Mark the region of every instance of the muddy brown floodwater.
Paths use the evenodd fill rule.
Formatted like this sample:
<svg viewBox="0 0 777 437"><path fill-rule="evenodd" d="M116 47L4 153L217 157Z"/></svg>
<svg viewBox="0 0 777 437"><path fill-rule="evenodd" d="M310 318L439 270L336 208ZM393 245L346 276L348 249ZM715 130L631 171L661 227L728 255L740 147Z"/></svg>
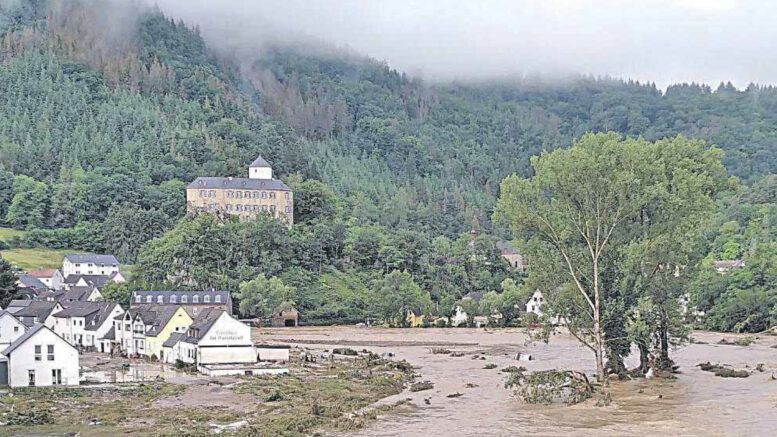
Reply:
<svg viewBox="0 0 777 437"><path fill-rule="evenodd" d="M515 399L504 386L506 375L498 370L510 365L523 366L530 370L571 369L594 373L592 354L568 335L560 334L553 336L548 344L530 341L521 329L397 329L342 327L314 327L309 328L283 328L255 330L254 339L258 341L290 342L300 346L321 350L342 345L379 353L394 353L397 359L405 359L418 368L419 379L434 382L434 389L412 393L408 391L380 401L388 405L408 397L418 408L406 415L388 414L353 436L405 436L409 435L488 436L674 436L777 436L777 382L770 376L777 371L777 337L763 335L751 346L717 345L722 338L733 339L735 335L695 331L693 337L702 344L688 344L672 351L672 357L680 367L677 380L646 379L615 383L610 388L613 401L609 407L596 407L593 400L572 407L527 405ZM754 372L747 378L720 378L695 366L706 361L722 363ZM464 353L461 357L431 353L434 346ZM532 355L533 361L516 361L517 353ZM497 369L483 369L489 363L497 364ZM447 396L456 392L462 395L451 399ZM761 363L763 372L754 369ZM475 354L486 359L472 359Z"/></svg>

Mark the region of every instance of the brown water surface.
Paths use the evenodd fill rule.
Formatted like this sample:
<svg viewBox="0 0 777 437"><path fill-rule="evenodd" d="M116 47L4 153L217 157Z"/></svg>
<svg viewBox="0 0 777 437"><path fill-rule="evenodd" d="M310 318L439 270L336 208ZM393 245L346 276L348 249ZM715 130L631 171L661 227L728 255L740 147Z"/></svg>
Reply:
<svg viewBox="0 0 777 437"><path fill-rule="evenodd" d="M408 398L419 407L411 414L382 416L376 423L354 435L367 436L445 435L450 436L597 436L777 436L777 382L770 378L773 371L777 377L777 349L769 347L777 343L777 337L761 336L756 343L746 347L714 344L721 339L735 336L704 332L694 332L694 338L709 344L688 344L673 351L672 357L681 367L677 380L649 379L615 383L610 387L613 403L608 407L596 407L594 400L570 407L562 406L527 405L515 399L504 386L506 375L498 370L510 365L523 366L530 370L571 369L593 373L593 355L568 335L560 334L553 336L548 344L530 341L521 329L397 329L342 327L282 328L254 330L254 340L290 342L319 351L343 344L356 349L366 348L375 353L394 353L397 359L405 359L417 367L420 379L434 382L434 389L413 393L408 391L380 401L386 405ZM695 366L707 361L729 364L738 369L747 369L753 372L749 378L720 378ZM431 353L434 346L465 353L461 358ZM518 352L532 355L533 361L517 361L515 357ZM765 372L754 370L759 363L764 363ZM497 364L497 369L483 369L489 363ZM453 393L462 393L461 397L447 398ZM628 364L634 366L633 356Z"/></svg>

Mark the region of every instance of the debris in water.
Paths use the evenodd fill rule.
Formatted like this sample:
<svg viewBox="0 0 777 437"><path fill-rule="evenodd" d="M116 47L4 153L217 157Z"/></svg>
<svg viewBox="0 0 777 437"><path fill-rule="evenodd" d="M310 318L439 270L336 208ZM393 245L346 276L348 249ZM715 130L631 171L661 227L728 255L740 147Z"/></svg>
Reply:
<svg viewBox="0 0 777 437"><path fill-rule="evenodd" d="M411 392L416 392L433 389L434 388L434 384L432 382L428 381L422 381L424 382L419 382L411 384L410 389Z"/></svg>
<svg viewBox="0 0 777 437"><path fill-rule="evenodd" d="M463 394L459 392L454 392L456 393L449 394L445 397L450 398L455 398L463 396Z"/></svg>
<svg viewBox="0 0 777 437"><path fill-rule="evenodd" d="M502 369L501 368L501 372L507 373L520 372L524 372L527 370L524 366L519 367L513 366L509 366Z"/></svg>
<svg viewBox="0 0 777 437"><path fill-rule="evenodd" d="M452 351L448 350L450 349L440 348L432 348L431 351L432 354L442 354L446 355L451 354Z"/></svg>
<svg viewBox="0 0 777 437"><path fill-rule="evenodd" d="M497 368L497 365L494 363L490 363L486 365L485 364L484 369L485 369L489 370Z"/></svg>
<svg viewBox="0 0 777 437"><path fill-rule="evenodd" d="M520 372L511 373L505 385L506 388L514 388L515 394L525 402L532 404L542 404L563 403L569 405L576 404L590 398L595 390L585 374L579 372L567 370L550 370L530 373Z"/></svg>
<svg viewBox="0 0 777 437"><path fill-rule="evenodd" d="M748 372L744 370L736 370L729 368L723 366L718 364L712 364L709 362L701 363L697 365L701 370L711 372L717 376L726 378L728 377L745 378L749 376Z"/></svg>

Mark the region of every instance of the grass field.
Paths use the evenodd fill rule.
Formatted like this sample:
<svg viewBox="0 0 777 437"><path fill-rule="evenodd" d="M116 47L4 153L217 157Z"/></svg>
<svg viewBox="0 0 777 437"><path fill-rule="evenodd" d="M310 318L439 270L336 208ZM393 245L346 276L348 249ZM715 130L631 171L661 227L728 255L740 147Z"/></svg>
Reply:
<svg viewBox="0 0 777 437"><path fill-rule="evenodd" d="M8 261L24 270L31 270L45 268L60 268L62 265L62 261L65 253L72 252L67 250L33 249L17 249L19 248L1 251L0 255Z"/></svg>
<svg viewBox="0 0 777 437"><path fill-rule="evenodd" d="M14 237L20 237L23 235L23 231L21 231L9 228L4 228L0 227L0 240L5 241L9 241Z"/></svg>

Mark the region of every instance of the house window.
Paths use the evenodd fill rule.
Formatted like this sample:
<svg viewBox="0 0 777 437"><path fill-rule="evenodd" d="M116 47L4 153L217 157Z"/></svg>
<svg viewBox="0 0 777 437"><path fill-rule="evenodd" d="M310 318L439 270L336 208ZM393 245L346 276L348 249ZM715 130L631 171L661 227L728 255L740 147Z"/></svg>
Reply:
<svg viewBox="0 0 777 437"><path fill-rule="evenodd" d="M197 295L193 295L192 299L192 303L199 303L199 296Z"/></svg>
<svg viewBox="0 0 777 437"><path fill-rule="evenodd" d="M216 191L214 190L210 190L208 194L208 197L215 197L216 195Z"/></svg>
<svg viewBox="0 0 777 437"><path fill-rule="evenodd" d="M61 369L52 369L52 385L61 385L62 383L62 373Z"/></svg>
<svg viewBox="0 0 777 437"><path fill-rule="evenodd" d="M241 212L242 210L242 205L239 204L235 206L236 210L236 211Z"/></svg>
<svg viewBox="0 0 777 437"><path fill-rule="evenodd" d="M240 191L238 191L235 193L236 197L237 198L242 198L242 192Z"/></svg>
<svg viewBox="0 0 777 437"><path fill-rule="evenodd" d="M170 299L170 303L177 303L177 296L175 295L171 295Z"/></svg>
<svg viewBox="0 0 777 437"><path fill-rule="evenodd" d="M131 324L126 324L125 329L126 331L130 331L131 329Z"/></svg>
<svg viewBox="0 0 777 437"><path fill-rule="evenodd" d="M157 303L159 304L163 304L164 302L164 297L162 295L158 295L160 296L157 296Z"/></svg>
<svg viewBox="0 0 777 437"><path fill-rule="evenodd" d="M141 303L141 301L142 299L140 295L136 295L135 298L136 303Z"/></svg>
<svg viewBox="0 0 777 437"><path fill-rule="evenodd" d="M205 190L200 190L200 197L207 197L207 191Z"/></svg>
<svg viewBox="0 0 777 437"><path fill-rule="evenodd" d="M204 303L210 303L210 295L205 295L203 298Z"/></svg>
<svg viewBox="0 0 777 437"><path fill-rule="evenodd" d="M188 296L184 295L182 295L181 298L181 303L185 304L186 303L188 302Z"/></svg>
<svg viewBox="0 0 777 437"><path fill-rule="evenodd" d="M245 191L244 196L246 198L250 198L251 196L251 192L249 191Z"/></svg>
<svg viewBox="0 0 777 437"><path fill-rule="evenodd" d="M28 384L31 388L32 387L36 385L35 382L36 379L35 374L35 370L29 369L28 372Z"/></svg>
<svg viewBox="0 0 777 437"><path fill-rule="evenodd" d="M246 211L250 212L251 210L251 205L245 205L245 211Z"/></svg>
<svg viewBox="0 0 777 437"><path fill-rule="evenodd" d="M34 348L34 360L37 361L42 361L42 346L40 345L35 345Z"/></svg>
<svg viewBox="0 0 777 437"><path fill-rule="evenodd" d="M227 191L227 197L229 198L233 198L234 196L234 192L232 191Z"/></svg>
<svg viewBox="0 0 777 437"><path fill-rule="evenodd" d="M221 295L216 295L214 298L214 302L217 303L221 303Z"/></svg>
<svg viewBox="0 0 777 437"><path fill-rule="evenodd" d="M19 326L14 326L14 333L18 333L19 331Z"/></svg>
<svg viewBox="0 0 777 437"><path fill-rule="evenodd" d="M53 361L55 360L54 349L54 345L47 345L47 360L49 361Z"/></svg>
<svg viewBox="0 0 777 437"><path fill-rule="evenodd" d="M262 205L262 211L267 212L269 209L268 205Z"/></svg>
<svg viewBox="0 0 777 437"><path fill-rule="evenodd" d="M226 210L228 211L232 211L233 210L233 206L231 204L227 204L226 206Z"/></svg>
<svg viewBox="0 0 777 437"><path fill-rule="evenodd" d="M263 191L261 194L261 198L267 198L267 192Z"/></svg>
<svg viewBox="0 0 777 437"><path fill-rule="evenodd" d="M271 213L275 213L276 211L276 207L275 205L271 205L270 207L270 211Z"/></svg>
<svg viewBox="0 0 777 437"><path fill-rule="evenodd" d="M270 192L270 198L272 199L276 199L276 193L274 192Z"/></svg>
<svg viewBox="0 0 777 437"><path fill-rule="evenodd" d="M291 213L291 208L290 206L286 206L285 208L285 212L288 214L289 213Z"/></svg>

